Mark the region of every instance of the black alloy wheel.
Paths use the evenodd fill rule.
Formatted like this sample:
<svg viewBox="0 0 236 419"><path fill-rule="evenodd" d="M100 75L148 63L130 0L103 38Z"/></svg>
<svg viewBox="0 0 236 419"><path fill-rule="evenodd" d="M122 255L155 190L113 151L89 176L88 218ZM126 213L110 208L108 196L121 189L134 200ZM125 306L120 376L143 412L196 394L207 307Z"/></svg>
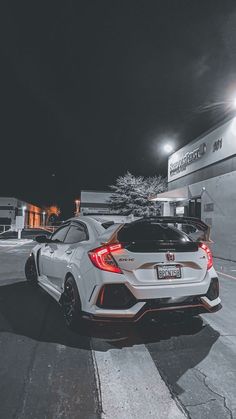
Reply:
<svg viewBox="0 0 236 419"><path fill-rule="evenodd" d="M66 279L64 287L64 291L62 294L60 301L62 307L63 313L67 326L74 330L78 327L81 320L81 303L77 286L75 281L73 277L71 276Z"/></svg>
<svg viewBox="0 0 236 419"><path fill-rule="evenodd" d="M25 275L28 282L29 283L32 285L37 285L38 281L38 276L35 261L33 254L27 260L25 264Z"/></svg>

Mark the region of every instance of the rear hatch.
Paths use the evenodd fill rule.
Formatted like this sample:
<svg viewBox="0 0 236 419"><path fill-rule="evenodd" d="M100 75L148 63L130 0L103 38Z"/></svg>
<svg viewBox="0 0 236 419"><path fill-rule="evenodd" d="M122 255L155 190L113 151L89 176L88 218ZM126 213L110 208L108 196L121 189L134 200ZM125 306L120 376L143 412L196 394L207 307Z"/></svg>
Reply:
<svg viewBox="0 0 236 419"><path fill-rule="evenodd" d="M187 226L189 231L196 236L199 231L199 240L209 238L208 226L203 223L200 229L198 219L198 226L189 223L189 218L187 224L179 222L175 223L180 219L172 218L165 219L159 218L142 219L119 227L111 239L112 242L117 242L122 243L122 248L117 252L112 253L113 258L126 276L129 281L135 285L172 284L179 284L189 282L199 282L203 280L206 274L207 268L207 257L205 251L199 247L199 242L190 238L185 232Z"/></svg>

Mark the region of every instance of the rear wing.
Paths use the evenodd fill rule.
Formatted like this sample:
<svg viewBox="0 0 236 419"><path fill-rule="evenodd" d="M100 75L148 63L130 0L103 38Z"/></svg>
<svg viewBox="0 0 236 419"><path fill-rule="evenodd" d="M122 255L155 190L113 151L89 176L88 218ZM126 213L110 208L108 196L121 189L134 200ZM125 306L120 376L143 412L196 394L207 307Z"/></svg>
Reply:
<svg viewBox="0 0 236 419"><path fill-rule="evenodd" d="M156 217L145 217L135 221L136 223L142 221L155 221L161 224L171 224L184 232L193 240L197 241L212 242L210 238L210 226L201 220L197 218L193 217L187 217L165 216L158 216Z"/></svg>
<svg viewBox="0 0 236 419"><path fill-rule="evenodd" d="M147 222L152 222L154 221L161 224L166 224L171 225L187 234L193 241L198 242L208 242L208 243L212 242L210 238L210 227L204 222L198 218L190 217L163 216L159 216L155 217L144 217L130 223L128 225L134 225L140 223ZM117 228L110 230L110 235L105 236L101 237L103 243L113 243L117 242L117 235L119 231L125 225L124 223L117 226Z"/></svg>

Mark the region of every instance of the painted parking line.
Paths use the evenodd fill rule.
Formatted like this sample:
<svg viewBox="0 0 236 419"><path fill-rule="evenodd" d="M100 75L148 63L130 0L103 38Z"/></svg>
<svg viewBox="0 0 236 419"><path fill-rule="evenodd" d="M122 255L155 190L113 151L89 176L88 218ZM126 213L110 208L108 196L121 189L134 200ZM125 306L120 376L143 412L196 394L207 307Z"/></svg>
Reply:
<svg viewBox="0 0 236 419"><path fill-rule="evenodd" d="M114 348L103 351L93 350L94 361L97 372L98 385L100 392L102 412L102 419L138 419L142 418L169 419L186 419L186 416L172 396L167 386L161 377L149 352L143 344L118 349Z"/></svg>
<svg viewBox="0 0 236 419"><path fill-rule="evenodd" d="M226 274L220 271L216 271L217 273L221 275L232 279L236 279L236 277L228 274Z"/></svg>

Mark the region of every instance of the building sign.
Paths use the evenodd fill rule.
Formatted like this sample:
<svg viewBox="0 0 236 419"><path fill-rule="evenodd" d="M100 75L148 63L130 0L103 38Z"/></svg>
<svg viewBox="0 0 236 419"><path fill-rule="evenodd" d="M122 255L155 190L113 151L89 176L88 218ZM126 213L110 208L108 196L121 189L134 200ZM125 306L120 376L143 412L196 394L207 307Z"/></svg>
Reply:
<svg viewBox="0 0 236 419"><path fill-rule="evenodd" d="M170 182L221 160L236 154L236 118L234 118L212 131L211 132L195 142L187 145L172 155L170 157L168 163L168 182Z"/></svg>
<svg viewBox="0 0 236 419"><path fill-rule="evenodd" d="M180 207L176 207L176 215L184 215L185 211L185 207L183 206L178 206Z"/></svg>
<svg viewBox="0 0 236 419"><path fill-rule="evenodd" d="M192 151L186 153L181 159L174 162L175 163L170 163L170 175L172 176L177 173L179 173L186 170L186 167L191 164L197 160L198 160L206 153L207 147L205 143L202 143L201 145Z"/></svg>
<svg viewBox="0 0 236 419"><path fill-rule="evenodd" d="M16 230L22 230L24 227L24 216L16 216L16 220L15 227L16 225Z"/></svg>

